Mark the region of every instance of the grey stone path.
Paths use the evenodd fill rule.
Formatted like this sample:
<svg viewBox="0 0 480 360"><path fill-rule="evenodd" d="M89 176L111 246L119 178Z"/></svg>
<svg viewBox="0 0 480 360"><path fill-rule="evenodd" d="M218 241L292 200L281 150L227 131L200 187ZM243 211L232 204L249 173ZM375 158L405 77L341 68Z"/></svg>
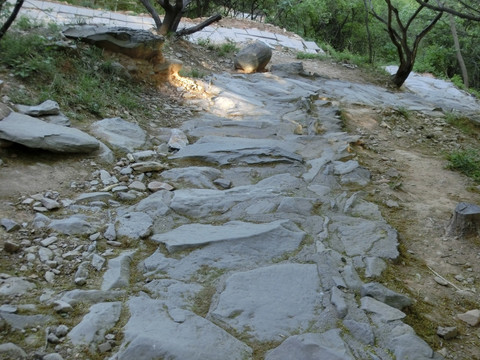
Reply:
<svg viewBox="0 0 480 360"><path fill-rule="evenodd" d="M81 23L94 24L102 24L114 26L124 26L139 29L149 30L154 27L154 20L149 16L136 16L102 10L78 7L60 3L38 0L26 0L21 10L20 15L24 15L37 20L49 22L54 22L58 24L77 24ZM299 51L312 53L323 52L313 41L307 41L298 36L288 36L274 33L253 28L244 29L220 27L214 23L201 31L189 36L190 40L196 42L200 40L207 40L216 44L231 41L238 43L246 42L254 40L260 40L274 47L279 46L290 48ZM188 27L193 24L184 21L180 23L179 28Z"/></svg>
<svg viewBox="0 0 480 360"><path fill-rule="evenodd" d="M171 134L178 136L183 131L193 143L178 145L179 150L167 156L145 143L145 133L135 131L121 119L114 120L115 138L106 128L99 132L97 123L91 131L109 146L130 153L111 171L103 169L96 174L104 188L64 200L61 212L49 213L47 208L37 205L36 209L49 215L38 214L32 225L48 234L27 256L32 265L38 262L53 267L44 274L42 302L52 308L51 315L24 315L13 313L14 302L0 310L0 317L14 329L24 330L47 323L51 326L47 346L50 350L64 338L56 349L65 354L85 354L79 348L110 360L197 359L398 359L441 359L403 320L406 316L403 310L412 300L377 283L389 262L399 257L397 233L382 217L377 205L367 201L363 190L370 180L370 173L357 162L348 145L359 138L343 131L338 109L330 100L374 106L399 106L429 113L446 103L441 97L423 98L413 93L390 93L379 87L313 77L264 73L247 75L218 74L204 81L206 98L194 101L199 112ZM157 180L175 184L175 191L163 190L150 194L145 189L149 173L164 169L158 160L162 155L171 168L152 176ZM7 281L0 285L0 295L21 297L36 287L27 280ZM72 269L71 288L55 290L57 264ZM68 313L74 309L83 316L68 330L57 313ZM61 239L81 242L76 236L89 242L64 252L54 244ZM477 103L452 103L452 107L463 112L480 109ZM119 185L116 175L129 178L125 185Z"/></svg>
<svg viewBox="0 0 480 360"><path fill-rule="evenodd" d="M129 159L110 173L103 169L97 174L106 188L101 191L81 194L76 200L66 201L61 214L37 215L34 226L55 232L40 242L38 253L41 261L51 261L57 237L84 236L91 240L88 248L80 246L61 255L73 262L72 286L64 291L47 290L55 284L55 274L47 270L43 301L60 312L81 311L83 315L73 327L65 331L61 318L50 315L20 315L0 312L0 316L13 327L23 329L45 322L50 323L49 344L58 341L57 332L66 336L57 351L78 354L81 349L109 360L198 359L398 359L441 359L403 320L406 315L402 310L413 303L411 299L377 283L389 262L399 257L397 233L382 217L378 207L365 199L363 190L370 180L370 171L359 165L348 146L359 138L343 132L339 109L323 98L325 92L357 102L389 103L393 94L379 94L379 88L364 86L355 98L346 87L327 79L291 75L283 77L270 73L245 75L220 74L212 76L204 84L207 97L196 101L196 106L203 110L172 133L175 137L183 131L193 142L168 155L169 168L155 178L176 185L175 191L161 190L150 195L138 184L150 180L142 173L131 173L142 157L159 157L141 141ZM131 174L128 186L118 185L115 174ZM395 99L413 107L421 103L418 99L400 96ZM136 133L118 119L113 126L129 135ZM103 136L108 146L118 145L119 137ZM423 102L423 109L431 110L434 105ZM19 294L29 290L23 286L16 290Z"/></svg>

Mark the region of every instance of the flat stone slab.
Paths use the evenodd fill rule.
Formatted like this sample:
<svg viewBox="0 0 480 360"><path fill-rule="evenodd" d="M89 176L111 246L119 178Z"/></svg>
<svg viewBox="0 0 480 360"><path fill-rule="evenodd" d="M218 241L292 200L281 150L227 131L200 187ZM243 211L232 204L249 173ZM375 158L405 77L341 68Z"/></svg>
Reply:
<svg viewBox="0 0 480 360"><path fill-rule="evenodd" d="M151 240L165 244L169 252L173 252L188 248L196 247L219 242L251 241L262 240L268 241L273 236L277 236L281 242L282 233L289 233L282 225L289 220L282 220L264 224L255 224L238 221L230 222L220 226L207 225L201 224L190 224L181 226L167 233L154 235Z"/></svg>
<svg viewBox="0 0 480 360"><path fill-rule="evenodd" d="M24 279L19 277L11 277L1 281L0 286L0 296L20 296L31 291L36 288L35 284Z"/></svg>
<svg viewBox="0 0 480 360"><path fill-rule="evenodd" d="M236 164L258 164L284 162L290 163L303 161L302 157L288 149L293 146L286 142L277 140L253 139L226 137L218 137L208 136L192 144L185 147L178 151L171 159L195 159L210 163L214 163L219 165Z"/></svg>
<svg viewBox="0 0 480 360"><path fill-rule="evenodd" d="M259 341L267 341L280 340L293 332L307 330L311 321L321 312L322 295L320 289L320 282L316 265L312 264L279 264L243 272L235 273L226 280L225 288L219 295L218 303L212 306L208 316L215 321L230 327L240 333L244 333Z"/></svg>
<svg viewBox="0 0 480 360"><path fill-rule="evenodd" d="M382 320L387 322L389 321L400 320L406 317L406 314L399 310L383 303L370 297L361 297L361 308L367 312L372 313L379 315Z"/></svg>
<svg viewBox="0 0 480 360"><path fill-rule="evenodd" d="M67 127L53 124L25 115L16 112L12 112L0 122L0 139L11 141L32 148L64 153L87 153L95 151L99 149L99 142L93 137L77 129Z"/></svg>
<svg viewBox="0 0 480 360"><path fill-rule="evenodd" d="M205 319L187 310L177 309L166 309L164 302L144 297L133 297L128 302L130 313L130 318L124 329L124 342L116 356L118 360L138 359L141 353L141 359L203 360L207 359L212 360L241 360L251 358L252 350L245 344L235 338L224 330Z"/></svg>
<svg viewBox="0 0 480 360"><path fill-rule="evenodd" d="M208 267L223 270L236 269L240 270L268 264L290 252L297 250L306 234L291 222L282 220L263 225L272 229L262 235L259 234L236 241L219 241L210 243L192 251L178 260L169 258L157 251L145 260L144 264L146 272L159 272L168 273L170 277L187 281L197 274L204 267Z"/></svg>
<svg viewBox="0 0 480 360"><path fill-rule="evenodd" d="M103 281L101 286L101 290L106 291L114 289L124 288L128 287L129 283L130 271L130 264L132 260L134 254L136 250L128 251L123 253L119 256L108 261L108 268L104 275Z"/></svg>
<svg viewBox="0 0 480 360"><path fill-rule="evenodd" d="M93 347L95 351L95 345L105 340L104 337L107 331L113 327L119 319L121 311L122 303L120 302L108 302L106 303L98 303L91 306L89 312L83 318L81 322L77 325L68 333L68 337L74 345L88 345Z"/></svg>
<svg viewBox="0 0 480 360"><path fill-rule="evenodd" d="M120 118L108 118L96 122L91 125L92 132L99 137L105 142L110 145L113 149L127 153L131 152L142 147L145 143L146 139L146 134L144 130L137 125L126 121Z"/></svg>
<svg viewBox="0 0 480 360"><path fill-rule="evenodd" d="M266 353L265 360L288 360L292 359L299 360L354 360L355 358L340 335L340 329L334 329L321 334L317 333L309 333L292 336L286 339L280 346Z"/></svg>
<svg viewBox="0 0 480 360"><path fill-rule="evenodd" d="M374 221L356 217L339 216L332 218L332 223L328 228L333 234L328 241L333 248L340 252L344 252L349 256L365 255L395 259L399 255L397 247L398 246L397 233L390 225L383 221Z"/></svg>
<svg viewBox="0 0 480 360"><path fill-rule="evenodd" d="M143 212L130 212L118 217L116 221L116 233L118 238L124 237L133 240L138 240L146 237L150 235L152 230L153 221L151 217L147 214Z"/></svg>
<svg viewBox="0 0 480 360"><path fill-rule="evenodd" d="M270 200L279 197L281 193L289 191L293 188L300 186L301 180L289 174L280 174L264 179L254 185L239 186L226 190L200 189L183 189L175 191L173 198L170 204L171 209L180 214L195 218L208 216L214 213L224 214L237 204L252 201L256 203L262 200Z"/></svg>
<svg viewBox="0 0 480 360"><path fill-rule="evenodd" d="M96 231L94 227L93 227L91 223L86 220L86 216L82 215L74 215L67 218L62 219L52 220L48 226L49 228L64 234L71 235L81 235L90 234Z"/></svg>

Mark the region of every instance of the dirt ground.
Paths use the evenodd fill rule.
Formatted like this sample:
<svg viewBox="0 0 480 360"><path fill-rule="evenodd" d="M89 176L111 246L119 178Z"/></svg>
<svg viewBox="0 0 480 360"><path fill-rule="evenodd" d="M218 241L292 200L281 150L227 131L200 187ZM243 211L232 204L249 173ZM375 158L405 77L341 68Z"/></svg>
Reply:
<svg viewBox="0 0 480 360"><path fill-rule="evenodd" d="M462 145L477 143L479 130L467 135L447 123L444 117L430 117L416 113L403 114L393 108L383 109L338 104L342 111L346 129L350 132L362 135L361 139L353 148L362 164L372 171L373 180L367 191L369 200L379 204L385 217L399 232L401 256L390 268L387 275L381 281L390 287L409 294L416 300L406 320L427 342L448 359L480 359L480 328L468 326L457 318L457 314L479 308L480 274L480 242L478 238L460 239L445 237L445 229L458 202L480 203L480 195L474 183L463 175L447 169L446 152ZM79 188L72 189L71 182L80 183L91 180L91 172L102 167L92 158L55 155L15 147L0 148L0 159L4 162L0 169L0 218L6 217L21 222L32 220L34 213L17 205L24 197L49 190L59 191L62 198L72 197ZM199 46L182 41L172 41L165 50L167 55L180 58L187 67L200 68L206 71L232 71L232 60L218 61L214 53ZM354 82L384 84L388 81L386 75L372 75L371 71L349 67L327 60L302 60L306 70L326 77ZM295 53L289 50L276 49L271 63L281 63L297 61ZM455 339L445 340L435 335L439 326L445 327L456 326L460 334ZM168 96L162 97L166 102L168 97L177 98L180 94L174 85L161 88ZM173 110L183 104L172 99L170 119L165 113L165 122L174 118L181 121ZM146 130L152 132L163 123L145 121ZM446 279L447 285L441 285L433 279L437 276ZM8 78L7 86L15 86L13 78ZM250 26L250 22L242 22L243 26ZM7 272L3 265L0 272Z"/></svg>

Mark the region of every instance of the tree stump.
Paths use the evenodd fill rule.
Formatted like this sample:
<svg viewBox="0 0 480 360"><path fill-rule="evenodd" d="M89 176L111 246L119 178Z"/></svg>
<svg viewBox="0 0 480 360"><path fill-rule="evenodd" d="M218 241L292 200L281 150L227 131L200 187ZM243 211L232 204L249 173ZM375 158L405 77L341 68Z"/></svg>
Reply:
<svg viewBox="0 0 480 360"><path fill-rule="evenodd" d="M446 231L449 236L463 237L476 236L480 235L480 206L472 204L462 202L457 205L454 212Z"/></svg>

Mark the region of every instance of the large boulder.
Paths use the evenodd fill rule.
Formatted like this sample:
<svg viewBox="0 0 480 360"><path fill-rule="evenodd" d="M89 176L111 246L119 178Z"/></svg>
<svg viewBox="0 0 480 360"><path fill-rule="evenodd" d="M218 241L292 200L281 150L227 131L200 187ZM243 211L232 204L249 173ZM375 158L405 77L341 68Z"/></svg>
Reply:
<svg viewBox="0 0 480 360"><path fill-rule="evenodd" d="M269 62L272 56L272 51L270 47L266 44L260 41L257 41L253 43L248 45L237 53L235 57L234 62L235 69L239 69L242 70L246 73L260 72L264 70L266 66Z"/></svg>
<svg viewBox="0 0 480 360"><path fill-rule="evenodd" d="M93 137L77 129L67 127L48 123L32 117L15 112L11 112L7 117L0 121L0 139L6 140L24 145L31 148L48 150L55 152L74 153L91 152L99 149L99 142Z"/></svg>
<svg viewBox="0 0 480 360"><path fill-rule="evenodd" d="M159 63L163 62L163 56L161 50L164 43L164 38L145 30L135 29L124 27L116 27L96 25L81 25L69 27L62 32L68 38L79 40L92 44L110 51L124 54L132 58L150 60Z"/></svg>

